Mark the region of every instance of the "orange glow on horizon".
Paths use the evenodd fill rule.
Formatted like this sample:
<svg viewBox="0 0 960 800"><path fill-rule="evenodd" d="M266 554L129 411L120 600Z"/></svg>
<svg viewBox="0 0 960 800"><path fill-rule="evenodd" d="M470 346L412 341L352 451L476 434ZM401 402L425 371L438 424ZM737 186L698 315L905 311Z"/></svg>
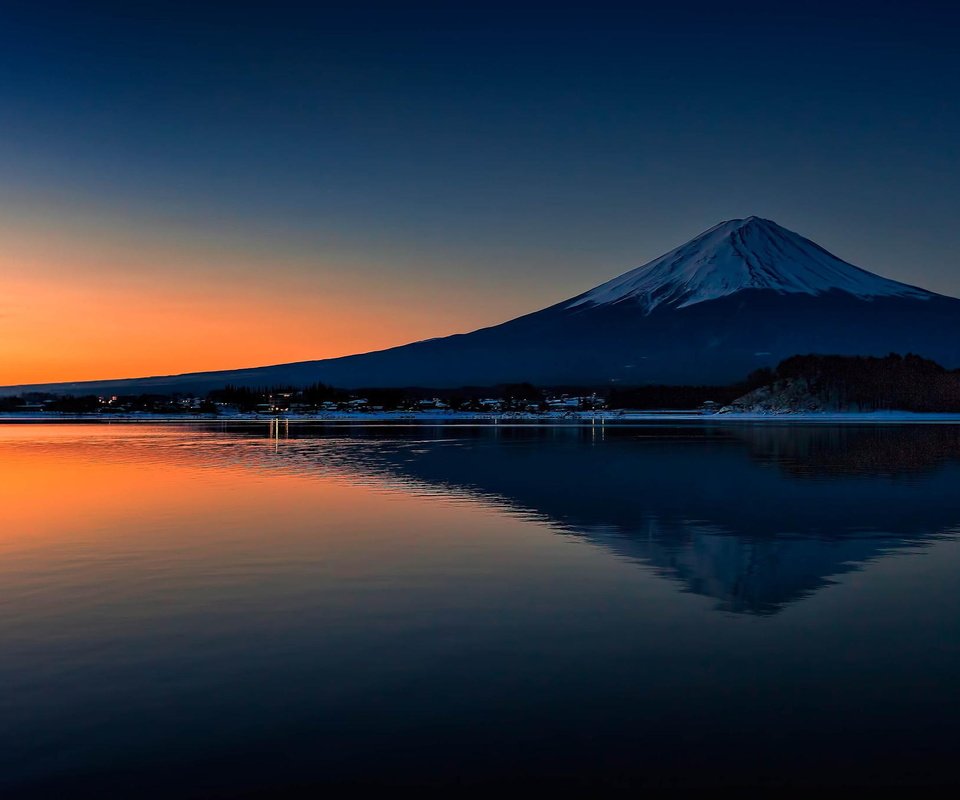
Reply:
<svg viewBox="0 0 960 800"><path fill-rule="evenodd" d="M0 316L0 385L132 377L248 367L337 356L383 348L436 334L438 328L450 328L450 322L411 319L382 307L349 308L341 301L334 308L303 298L256 297L256 291L234 291L223 296L160 287L147 295L121 287L70 284L36 280L8 284L16 311Z"/></svg>
<svg viewBox="0 0 960 800"><path fill-rule="evenodd" d="M381 267L358 265L346 257L321 258L294 251L273 257L263 251L185 240L96 237L97 230L43 229L27 224L18 227L8 220L0 228L5 244L0 270L4 278L4 294L0 301L0 385L112 379L253 367L361 353L494 324L526 309L523 298L514 293L505 312L501 288L489 281L479 290L460 281L433 282L426 291L422 282L396 274L391 282L384 280Z"/></svg>

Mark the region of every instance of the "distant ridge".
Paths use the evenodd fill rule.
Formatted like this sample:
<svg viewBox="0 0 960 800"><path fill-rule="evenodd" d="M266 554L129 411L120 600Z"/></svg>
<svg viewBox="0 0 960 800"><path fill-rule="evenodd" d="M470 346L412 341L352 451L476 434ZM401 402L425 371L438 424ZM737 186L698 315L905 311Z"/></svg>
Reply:
<svg viewBox="0 0 960 800"><path fill-rule="evenodd" d="M449 387L519 382L552 385L724 384L737 380L757 368L772 366L795 354L880 355L913 352L952 368L960 367L960 301L879 276L837 258L815 243L768 220L753 216L718 224L665 255L568 300L495 326L360 355L263 367L159 377L4 387L3 394L39 391L66 393L197 393L224 386L306 385L317 381L344 388L407 386Z"/></svg>

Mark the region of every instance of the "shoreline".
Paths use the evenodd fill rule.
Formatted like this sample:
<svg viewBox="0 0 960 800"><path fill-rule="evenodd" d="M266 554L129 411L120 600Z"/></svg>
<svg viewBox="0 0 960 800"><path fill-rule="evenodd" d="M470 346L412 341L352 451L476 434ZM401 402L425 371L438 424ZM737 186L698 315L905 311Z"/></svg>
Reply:
<svg viewBox="0 0 960 800"><path fill-rule="evenodd" d="M89 414L9 412L0 413L0 423L56 423L73 422L96 423L254 423L380 425L455 425L572 426L583 427L677 422L683 423L720 424L753 423L780 424L960 424L960 413L925 413L898 411L854 412L795 412L773 413L748 412L712 413L664 410L660 411L549 412L541 413L515 412L483 413L449 411L443 412L329 412L314 414L267 415L254 413L223 415L193 414Z"/></svg>

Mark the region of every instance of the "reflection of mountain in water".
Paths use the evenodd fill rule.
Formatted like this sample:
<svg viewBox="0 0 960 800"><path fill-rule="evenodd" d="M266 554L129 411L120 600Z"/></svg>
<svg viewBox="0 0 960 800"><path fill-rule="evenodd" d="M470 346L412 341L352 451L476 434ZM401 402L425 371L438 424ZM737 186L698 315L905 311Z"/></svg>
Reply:
<svg viewBox="0 0 960 800"><path fill-rule="evenodd" d="M770 614L828 584L830 579L888 551L920 544L960 523L960 429L947 426L836 427L781 426L681 428L413 429L373 432L358 430L344 434L369 444L341 449L343 466L356 471L427 485L449 492L479 494L543 516L562 529L644 563L677 580L689 591L719 599L721 610ZM288 442L287 454L314 459L317 453L302 442ZM304 430L292 436L314 436Z"/></svg>

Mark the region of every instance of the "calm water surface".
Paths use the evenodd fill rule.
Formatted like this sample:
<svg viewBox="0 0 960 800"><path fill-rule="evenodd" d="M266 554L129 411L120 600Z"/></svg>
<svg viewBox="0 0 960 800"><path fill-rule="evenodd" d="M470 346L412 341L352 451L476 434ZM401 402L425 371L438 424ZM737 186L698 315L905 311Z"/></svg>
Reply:
<svg viewBox="0 0 960 800"><path fill-rule="evenodd" d="M960 428L949 426L658 426L625 428L318 427L262 425L0 425L0 795L15 796L186 797L269 795L334 786L494 787L522 783L560 787L955 784L960 718Z"/></svg>

